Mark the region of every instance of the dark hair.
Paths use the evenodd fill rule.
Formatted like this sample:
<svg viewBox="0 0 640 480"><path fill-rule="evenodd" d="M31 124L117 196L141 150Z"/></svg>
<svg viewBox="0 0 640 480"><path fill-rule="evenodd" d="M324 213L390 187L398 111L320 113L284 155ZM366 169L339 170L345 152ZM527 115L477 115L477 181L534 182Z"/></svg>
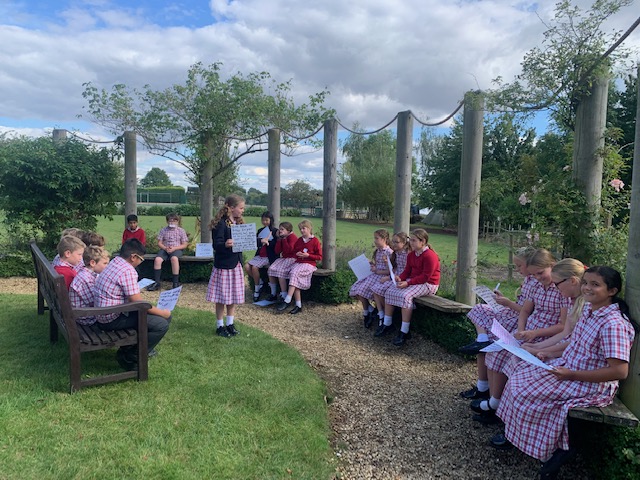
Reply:
<svg viewBox="0 0 640 480"><path fill-rule="evenodd" d="M87 245L94 245L102 247L106 246L105 245L105 240L104 236L92 231L85 231L82 233L81 240Z"/></svg>
<svg viewBox="0 0 640 480"><path fill-rule="evenodd" d="M268 218L270 221L269 228L271 229L275 227L274 222L275 224L275 220L273 215L270 211L266 211L262 213L261 218L262 219Z"/></svg>
<svg viewBox="0 0 640 480"><path fill-rule="evenodd" d="M375 231L374 232L374 237L376 236L383 239L385 241L385 245L389 247L389 234L387 230L385 229L379 229ZM376 246L373 250L372 257L372 259L375 263L376 257L376 253L378 249Z"/></svg>
<svg viewBox="0 0 640 480"><path fill-rule="evenodd" d="M138 222L138 218L136 214L131 214L127 216L126 220L129 222L133 221Z"/></svg>
<svg viewBox="0 0 640 480"><path fill-rule="evenodd" d="M128 258L133 254L137 254L143 257L146 253L146 248L138 239L132 238L123 243L120 249L119 256L123 258Z"/></svg>
<svg viewBox="0 0 640 480"><path fill-rule="evenodd" d="M622 278L620 273L616 270L607 266L593 266L585 270L585 273L594 273L602 278L608 289L617 289L617 293L612 298L612 303L617 303L621 312L631 323L636 331L638 331L638 326L635 321L631 318L629 306L623 299L618 296L622 290Z"/></svg>
<svg viewBox="0 0 640 480"><path fill-rule="evenodd" d="M290 222L286 222L286 221L280 223L279 227L283 228L290 232L294 231L293 230L293 226Z"/></svg>

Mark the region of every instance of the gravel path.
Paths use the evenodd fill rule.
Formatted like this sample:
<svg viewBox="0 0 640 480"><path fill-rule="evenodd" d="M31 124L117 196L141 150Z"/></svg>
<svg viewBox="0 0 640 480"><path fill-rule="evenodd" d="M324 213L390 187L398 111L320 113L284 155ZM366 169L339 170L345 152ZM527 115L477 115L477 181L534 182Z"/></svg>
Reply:
<svg viewBox="0 0 640 480"><path fill-rule="evenodd" d="M446 352L430 340L417 335L401 350L390 344L389 339L378 339L362 327L360 308L353 305L330 306L321 304L306 304L300 315L275 314L272 308L261 308L248 304L238 309L236 317L239 322L259 328L297 349L326 382L332 398L329 410L334 434L332 441L339 465L336 479L487 479L502 478L518 480L536 478L539 463L516 450L504 452L494 450L488 443L488 439L499 430L496 426L487 427L472 421L468 403L458 397L458 392L468 388L475 380L475 363ZM212 305L203 301L207 285L201 284L185 284L178 306L212 311ZM0 293L36 293L36 279L20 278L0 279ZM588 479L579 459L562 472L561 479ZM144 297L153 302L157 300L158 292L144 292Z"/></svg>

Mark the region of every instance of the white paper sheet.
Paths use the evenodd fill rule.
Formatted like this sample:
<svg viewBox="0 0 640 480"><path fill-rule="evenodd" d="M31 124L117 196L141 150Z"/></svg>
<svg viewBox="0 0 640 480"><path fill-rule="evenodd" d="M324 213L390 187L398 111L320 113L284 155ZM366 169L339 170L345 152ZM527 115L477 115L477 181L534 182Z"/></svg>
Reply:
<svg viewBox="0 0 640 480"><path fill-rule="evenodd" d="M372 274L370 262L364 254L362 254L347 262L359 281Z"/></svg>
<svg viewBox="0 0 640 480"><path fill-rule="evenodd" d="M212 243L197 243L196 245L195 256L198 257L213 257L213 247Z"/></svg>
<svg viewBox="0 0 640 480"><path fill-rule="evenodd" d="M507 330L494 319L492 326L491 331L498 339L495 343L502 347L523 360L527 361L527 362L545 369L546 370L555 370L552 366L546 364L541 360L529 352L520 347L520 342L513 337Z"/></svg>
<svg viewBox="0 0 640 480"><path fill-rule="evenodd" d="M169 290L162 291L158 299L157 308L164 309L172 311L175 307L179 298L183 286L179 286L179 287Z"/></svg>
<svg viewBox="0 0 640 480"><path fill-rule="evenodd" d="M495 342L493 343L492 343L486 347L480 350L481 352L486 353L492 352L496 352L500 351L504 349L499 343Z"/></svg>
<svg viewBox="0 0 640 480"><path fill-rule="evenodd" d="M233 241L232 251L235 253L256 250L256 223L251 223L249 224L231 225L231 234Z"/></svg>
<svg viewBox="0 0 640 480"><path fill-rule="evenodd" d="M276 303L276 301L271 301L264 299L253 303L255 305L263 307L266 306L272 305Z"/></svg>
<svg viewBox="0 0 640 480"><path fill-rule="evenodd" d="M271 240L272 236L272 232L271 231L269 228L264 228L258 233L258 237L261 239L267 239Z"/></svg>
<svg viewBox="0 0 640 480"><path fill-rule="evenodd" d="M504 307L500 305L496 302L496 296L491 289L486 286L482 285L477 286L472 289L476 294L478 296L484 301L492 308L494 312L496 312Z"/></svg>
<svg viewBox="0 0 640 480"><path fill-rule="evenodd" d="M395 287L397 284L394 273L392 264L389 256L387 256L387 262L390 273L390 277Z"/></svg>
<svg viewBox="0 0 640 480"><path fill-rule="evenodd" d="M139 279L138 284L139 288L142 289L150 285L155 283L155 281L147 278L144 278L140 280Z"/></svg>

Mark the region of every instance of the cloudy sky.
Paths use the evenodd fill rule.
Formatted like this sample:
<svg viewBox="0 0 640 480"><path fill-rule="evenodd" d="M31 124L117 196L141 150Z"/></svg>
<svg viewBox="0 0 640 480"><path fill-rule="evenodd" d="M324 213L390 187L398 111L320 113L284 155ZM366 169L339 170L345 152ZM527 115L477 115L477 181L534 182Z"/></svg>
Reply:
<svg viewBox="0 0 640 480"><path fill-rule="evenodd" d="M99 140L114 138L98 126L77 117L83 113L82 83L89 82L106 89L119 82L135 88L148 84L157 89L184 82L186 71L194 62L223 63L223 75L267 70L278 81L292 80L294 98L301 101L326 87L331 93L326 105L335 109L342 124L350 126L357 122L366 129L376 129L386 124L400 111L410 110L423 121L441 120L454 110L466 91L492 87L491 79L500 76L509 81L518 73L524 53L540 44L557 0L320 0L316 2L301 0L0 0L0 130L35 136L49 134L53 128L63 128ZM300 178L321 189L322 180L322 152L314 152L283 159L282 185ZM254 155L243 158L240 173L243 186L267 190L266 155ZM175 184L188 185L182 168L174 162L153 157L139 150L138 175L141 179L153 165L165 169ZM626 30L638 15L637 4L613 16L603 31ZM640 45L640 34L635 31L625 44ZM574 4L587 8L591 0L574 0Z"/></svg>

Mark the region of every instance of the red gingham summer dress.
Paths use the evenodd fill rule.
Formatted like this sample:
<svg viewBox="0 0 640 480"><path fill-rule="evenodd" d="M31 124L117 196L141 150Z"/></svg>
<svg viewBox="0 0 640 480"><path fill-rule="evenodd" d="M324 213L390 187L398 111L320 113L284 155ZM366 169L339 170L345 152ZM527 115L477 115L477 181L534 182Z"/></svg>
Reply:
<svg viewBox="0 0 640 480"><path fill-rule="evenodd" d="M396 253L396 269L393 271L396 276L403 272L406 266L408 252L404 250ZM393 285L393 281L389 280L385 282L379 282L371 286L372 293L382 296L383 298L388 288Z"/></svg>
<svg viewBox="0 0 640 480"><path fill-rule="evenodd" d="M385 275L381 275L373 273L363 279L356 281L351 287L349 293L351 297L361 296L369 300L373 300L373 296L372 287L375 285L380 283L380 279ZM386 258L391 256L393 252L389 246L386 246L381 249L376 249L375 256L375 270L383 270L388 269L388 266Z"/></svg>

